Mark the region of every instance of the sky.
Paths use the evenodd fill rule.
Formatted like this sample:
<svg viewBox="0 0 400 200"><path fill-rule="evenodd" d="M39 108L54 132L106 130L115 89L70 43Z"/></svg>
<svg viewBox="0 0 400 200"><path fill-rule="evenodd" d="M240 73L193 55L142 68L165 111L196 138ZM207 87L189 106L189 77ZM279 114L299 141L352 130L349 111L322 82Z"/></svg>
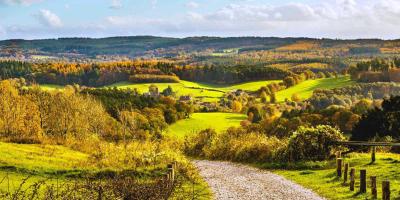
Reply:
<svg viewBox="0 0 400 200"><path fill-rule="evenodd" d="M148 35L174 37L207 36L258 36L332 38L346 39L367 38L395 39L400 38L400 0L275 0L0 0L0 39L37 39L67 37L97 37Z"/></svg>

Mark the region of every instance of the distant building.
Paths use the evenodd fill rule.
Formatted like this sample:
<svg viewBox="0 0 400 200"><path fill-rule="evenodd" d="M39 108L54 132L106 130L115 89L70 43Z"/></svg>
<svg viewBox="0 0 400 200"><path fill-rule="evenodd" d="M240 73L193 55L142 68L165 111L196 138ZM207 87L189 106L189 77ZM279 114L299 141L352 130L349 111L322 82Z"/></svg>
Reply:
<svg viewBox="0 0 400 200"><path fill-rule="evenodd" d="M193 100L193 98L192 97L188 95L183 95L185 96L180 96L179 101L184 102L189 102Z"/></svg>
<svg viewBox="0 0 400 200"><path fill-rule="evenodd" d="M216 103L207 102L203 102L199 105L201 105L204 111L216 111L218 110L217 107Z"/></svg>

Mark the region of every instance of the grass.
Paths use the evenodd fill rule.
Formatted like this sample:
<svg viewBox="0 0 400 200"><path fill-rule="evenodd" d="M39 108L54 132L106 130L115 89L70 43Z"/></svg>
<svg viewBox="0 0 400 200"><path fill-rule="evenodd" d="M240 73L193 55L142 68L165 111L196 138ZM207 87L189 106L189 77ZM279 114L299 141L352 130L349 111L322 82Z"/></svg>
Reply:
<svg viewBox="0 0 400 200"><path fill-rule="evenodd" d="M298 94L302 100L310 98L312 95L314 90L319 89L330 89L348 86L354 83L354 81L351 81L349 76L341 76L343 77L333 78L318 79L312 80L308 80L289 88L278 92L276 93L276 97L278 102L282 102L286 99L290 100L293 94Z"/></svg>
<svg viewBox="0 0 400 200"><path fill-rule="evenodd" d="M17 144L0 142L0 190L6 191L10 190L11 191L15 190L23 180L29 176L30 177L27 181L25 185L28 186L45 179L50 179L46 182L52 182L56 181L55 178L60 178L60 181L65 180L65 176L76 174L92 169L84 163L87 161L88 155L65 147L52 145Z"/></svg>
<svg viewBox="0 0 400 200"><path fill-rule="evenodd" d="M202 83L193 82L181 80L179 83L137 83L121 82L106 86L107 87L116 87L120 89L131 89L136 88L139 92L143 93L148 91L149 86L153 84L157 86L159 89L161 91L165 89L170 85L177 94L177 96L188 95L199 98L203 98L204 101L217 101L221 97L227 92L237 89L240 89L248 91L254 91L258 90L261 86L265 86L270 83L275 82L279 82L279 80L267 81L259 81L230 85L222 85Z"/></svg>
<svg viewBox="0 0 400 200"><path fill-rule="evenodd" d="M259 81L247 82L238 84L226 85L211 84L205 83L200 83L185 81L180 81L187 87L194 87L210 89L224 91L224 92L228 92L236 89L240 89L248 91L255 91L259 89L263 86L265 86L271 83L275 83L282 82L279 80L269 80L267 81Z"/></svg>
<svg viewBox="0 0 400 200"><path fill-rule="evenodd" d="M376 162L374 164L370 164L370 154L354 153L344 158L344 162L350 164L350 168L354 167L356 170L356 183L354 192L350 192L348 183L344 184L342 179L337 178L336 175L335 161L330 161L324 169L316 170L275 170L274 172L283 176L300 184L329 199L372 199L369 179L370 176L377 176L377 181L378 199L381 199L381 184L383 180L390 180L391 194L392 199L398 199L400 196L400 173L399 169L400 165L400 154L378 153ZM359 169L367 169L367 194L359 194Z"/></svg>
<svg viewBox="0 0 400 200"><path fill-rule="evenodd" d="M120 89L131 89L136 88L139 92L143 93L148 91L150 85L152 85L152 84L157 86L160 92L167 88L169 86L171 86L178 96L186 95L190 95L194 97L202 97L215 98L216 101L218 97L222 97L224 93L223 91L213 91L205 89L198 89L190 88L183 83L137 83L137 84L126 82L121 82L119 83L113 84L105 87L116 87Z"/></svg>
<svg viewBox="0 0 400 200"><path fill-rule="evenodd" d="M170 126L168 130L168 134L170 134L179 137L177 138L182 138L187 135L194 134L201 130L209 128L213 128L218 132L223 131L232 126L239 126L242 120L246 119L246 116L242 114L226 113L194 113L189 119L181 120Z"/></svg>
<svg viewBox="0 0 400 200"><path fill-rule="evenodd" d="M46 185L63 185L63 183L70 182L74 180L79 180L87 174L96 173L108 174L112 171L119 171L119 168L111 168L103 169L91 165L97 165L88 161L89 155L81 152L72 150L66 147L55 145L21 144L8 143L0 142L0 192L11 192L15 191L20 187L21 183L25 182L22 186L23 191L38 182L45 181ZM185 178L182 183L183 187L178 189L186 194L190 194L194 189L197 195L201 195L198 199L211 199L211 192L207 184L201 179L197 178L193 183ZM162 172L158 170L140 173L138 170L137 178L147 180L155 177L154 175ZM198 176L196 173L191 176Z"/></svg>

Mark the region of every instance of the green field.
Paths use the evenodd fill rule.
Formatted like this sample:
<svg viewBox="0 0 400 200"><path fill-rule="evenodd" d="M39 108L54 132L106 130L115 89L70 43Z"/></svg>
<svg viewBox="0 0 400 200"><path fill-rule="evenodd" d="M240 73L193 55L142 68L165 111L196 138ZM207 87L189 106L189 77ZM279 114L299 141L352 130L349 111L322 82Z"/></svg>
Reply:
<svg viewBox="0 0 400 200"><path fill-rule="evenodd" d="M54 178L60 178L61 182L66 176L75 174L94 169L86 164L88 157L88 155L65 147L52 145L42 145L22 144L4 143L0 142L0 190L5 191L9 189L11 191L15 190L25 178L29 177L26 183L26 187L40 180L49 179L50 183L57 180Z"/></svg>
<svg viewBox="0 0 400 200"><path fill-rule="evenodd" d="M190 95L194 97L201 98L205 101L216 101L227 92L237 89L240 89L248 91L255 91L262 87L274 82L280 82L279 80L265 81L259 81L249 82L231 85L222 85L202 83L193 82L181 80L179 83L137 83L121 82L106 86L106 88L110 88L115 87L121 89L132 89L136 88L139 92L143 93L148 91L150 85L155 84L161 92L169 86L171 86L178 96L186 95ZM329 78L312 80L308 80L287 89L277 92L276 95L278 102L282 102L286 99L290 100L293 94L298 94L303 100L311 97L314 90L317 89L329 89L347 86L355 83L347 76L336 78ZM47 84L45 85L39 85L45 90L49 90L62 89L64 86L52 85Z"/></svg>
<svg viewBox="0 0 400 200"><path fill-rule="evenodd" d="M200 83L185 81L181 81L181 83L185 85L187 87L194 87L210 89L219 90L226 92L228 92L236 89L240 89L248 91L256 91L262 87L274 82L277 83L282 81L278 80L270 80L268 81L261 81L247 82L238 84L228 85L221 85L204 83Z"/></svg>
<svg viewBox="0 0 400 200"><path fill-rule="evenodd" d="M205 89L198 89L190 88L183 83L143 83L135 84L127 82L122 82L114 84L107 86L108 87L116 87L120 89L131 89L135 88L141 93L147 92L149 88L150 85L156 85L158 88L160 92L167 88L169 86L171 86L178 97L179 96L186 95L190 95L194 97L202 97L216 101L218 100L218 98L222 97L224 93L223 91L212 91Z"/></svg>
<svg viewBox="0 0 400 200"><path fill-rule="evenodd" d="M197 133L197 132L208 128L212 128L218 131L223 131L232 126L240 126L240 121L246 119L246 116L242 114L226 113L193 113L189 119L181 120L170 126L168 130L168 134L183 138L184 136Z"/></svg>
<svg viewBox="0 0 400 200"><path fill-rule="evenodd" d="M333 160L326 164L327 168L320 170L276 170L275 172L304 186L311 189L315 192L329 199L372 199L370 189L370 185L369 176L377 176L377 181L378 199L381 199L381 184L383 180L390 180L391 194L392 199L399 199L400 195L400 175L399 171L400 163L400 154L377 153L377 159L374 164L370 164L370 154L353 153L348 157L344 157L344 162L350 164L350 168L353 167L356 169L356 183L354 192L350 192L348 182L343 185L343 179L337 179L336 174L335 161ZM359 194L359 169L367 169L367 194Z"/></svg>
<svg viewBox="0 0 400 200"><path fill-rule="evenodd" d="M278 92L276 94L277 101L280 102L285 101L285 98L286 99L290 100L293 94L298 94L303 100L311 97L313 93L314 90L319 89L330 89L342 87L350 85L354 83L354 81L351 81L349 76L341 76L343 77L335 78L328 78L322 79L308 80L289 88Z"/></svg>
<svg viewBox="0 0 400 200"><path fill-rule="evenodd" d="M139 92L143 93L148 91L150 85L156 85L159 89L161 91L165 89L169 86L171 86L178 96L186 95L190 95L194 97L202 97L206 100L217 101L225 93L236 89L240 89L250 91L256 91L261 87L273 82L280 82L279 80L269 81L259 81L230 85L221 85L201 83L186 81L181 80L179 83L137 83L121 82L107 86L105 87L116 87L120 89L126 89L130 88L131 89L136 88Z"/></svg>

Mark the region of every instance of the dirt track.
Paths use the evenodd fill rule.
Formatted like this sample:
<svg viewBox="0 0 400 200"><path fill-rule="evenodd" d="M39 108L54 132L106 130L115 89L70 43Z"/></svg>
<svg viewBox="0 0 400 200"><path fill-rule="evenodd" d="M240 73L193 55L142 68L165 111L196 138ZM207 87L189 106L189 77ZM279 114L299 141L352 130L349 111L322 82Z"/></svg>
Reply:
<svg viewBox="0 0 400 200"><path fill-rule="evenodd" d="M194 161L202 176L210 186L214 194L215 199L220 200L232 199L239 200L256 200L260 199L267 200L319 200L323 199L311 191L280 176L264 170L260 170L252 167L228 162L210 161L203 160L205 161Z"/></svg>

